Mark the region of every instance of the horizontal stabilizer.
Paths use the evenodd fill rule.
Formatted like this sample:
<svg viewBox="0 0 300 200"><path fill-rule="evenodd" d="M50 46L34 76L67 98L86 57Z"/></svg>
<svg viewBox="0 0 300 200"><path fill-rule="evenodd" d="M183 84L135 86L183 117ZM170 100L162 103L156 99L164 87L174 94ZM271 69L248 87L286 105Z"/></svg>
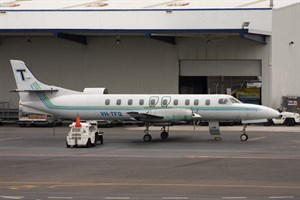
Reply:
<svg viewBox="0 0 300 200"><path fill-rule="evenodd" d="M130 112L128 112L126 113L135 119L139 121L147 121L152 120L163 119L163 117L155 115L153 115L146 113Z"/></svg>
<svg viewBox="0 0 300 200"><path fill-rule="evenodd" d="M60 90L56 89L37 89L23 90L16 89L11 91L12 92L57 92Z"/></svg>

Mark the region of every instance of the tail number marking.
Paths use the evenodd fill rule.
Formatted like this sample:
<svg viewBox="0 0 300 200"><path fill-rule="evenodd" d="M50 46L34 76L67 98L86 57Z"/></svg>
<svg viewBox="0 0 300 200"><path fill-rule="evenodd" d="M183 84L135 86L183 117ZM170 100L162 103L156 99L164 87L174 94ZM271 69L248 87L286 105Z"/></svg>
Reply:
<svg viewBox="0 0 300 200"><path fill-rule="evenodd" d="M101 116L106 117L121 117L122 115L122 113L120 112L100 112Z"/></svg>

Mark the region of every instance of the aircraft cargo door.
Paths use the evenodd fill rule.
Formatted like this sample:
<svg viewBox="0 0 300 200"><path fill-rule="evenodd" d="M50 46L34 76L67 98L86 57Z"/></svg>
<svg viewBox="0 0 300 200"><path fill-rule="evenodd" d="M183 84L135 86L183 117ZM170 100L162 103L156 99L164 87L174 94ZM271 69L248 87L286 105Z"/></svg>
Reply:
<svg viewBox="0 0 300 200"><path fill-rule="evenodd" d="M184 94L230 94L241 98L244 102L260 104L261 102L261 81L262 73L261 60L180 60L179 79L179 93Z"/></svg>

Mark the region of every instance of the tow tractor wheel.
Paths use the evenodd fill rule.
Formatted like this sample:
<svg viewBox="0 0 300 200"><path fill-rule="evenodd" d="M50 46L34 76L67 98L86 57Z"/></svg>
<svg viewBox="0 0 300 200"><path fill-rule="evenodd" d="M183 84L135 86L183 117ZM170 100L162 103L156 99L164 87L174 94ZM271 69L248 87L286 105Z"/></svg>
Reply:
<svg viewBox="0 0 300 200"><path fill-rule="evenodd" d="M247 141L248 139L248 135L246 134L242 134L240 137L241 141Z"/></svg>
<svg viewBox="0 0 300 200"><path fill-rule="evenodd" d="M100 144L103 144L103 136L101 136L103 135L99 136Z"/></svg>
<svg viewBox="0 0 300 200"><path fill-rule="evenodd" d="M285 120L285 124L288 126L294 126L295 124L295 120L292 118L286 118Z"/></svg>
<svg viewBox="0 0 300 200"><path fill-rule="evenodd" d="M149 134L145 134L143 138L144 142L150 142L152 140L152 136Z"/></svg>
<svg viewBox="0 0 300 200"><path fill-rule="evenodd" d="M95 139L94 144L96 145L98 141L100 141L99 135L96 131L95 135Z"/></svg>
<svg viewBox="0 0 300 200"><path fill-rule="evenodd" d="M162 140L166 140L168 137L168 132L164 131L161 133L161 138Z"/></svg>
<svg viewBox="0 0 300 200"><path fill-rule="evenodd" d="M91 147L92 145L90 137L87 142L86 147Z"/></svg>
<svg viewBox="0 0 300 200"><path fill-rule="evenodd" d="M70 144L69 146L67 141L66 143L66 147L69 148L70 148Z"/></svg>

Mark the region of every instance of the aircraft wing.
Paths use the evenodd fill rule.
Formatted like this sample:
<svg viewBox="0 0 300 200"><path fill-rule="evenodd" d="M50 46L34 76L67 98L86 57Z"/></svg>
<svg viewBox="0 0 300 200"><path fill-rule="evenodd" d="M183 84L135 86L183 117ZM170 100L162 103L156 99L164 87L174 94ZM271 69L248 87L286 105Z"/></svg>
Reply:
<svg viewBox="0 0 300 200"><path fill-rule="evenodd" d="M146 121L157 120L162 119L165 117L150 114L146 113L132 112L128 112L126 113L135 119L139 121Z"/></svg>

